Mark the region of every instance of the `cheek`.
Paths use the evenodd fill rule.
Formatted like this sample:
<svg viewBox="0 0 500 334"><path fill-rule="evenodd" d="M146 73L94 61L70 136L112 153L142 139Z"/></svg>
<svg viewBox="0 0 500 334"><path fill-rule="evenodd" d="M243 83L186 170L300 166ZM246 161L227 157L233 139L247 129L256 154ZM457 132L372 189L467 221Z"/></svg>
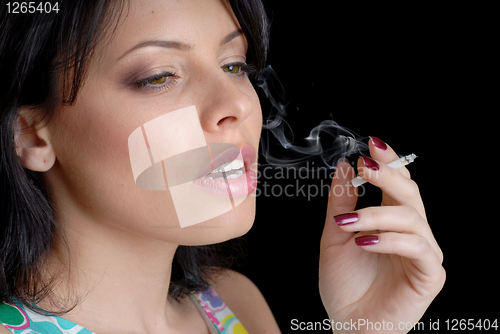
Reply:
<svg viewBox="0 0 500 334"><path fill-rule="evenodd" d="M260 138L261 130L262 132L263 118L262 111L259 98L253 86L248 81L248 86L245 87L243 91L249 98L252 104L252 111L249 117L244 121L250 130L251 134L251 138L250 139L252 144L257 148Z"/></svg>
<svg viewBox="0 0 500 334"><path fill-rule="evenodd" d="M257 97L257 110L253 124L255 129L254 130L256 134L260 141L260 136L262 129L263 123L263 119L262 110L259 101Z"/></svg>
<svg viewBox="0 0 500 334"><path fill-rule="evenodd" d="M53 135L52 142L58 160L51 173L51 186L54 190L55 204L69 209L68 212L79 212L88 217L112 224L117 224L126 229L138 231L147 226L159 225L158 220L165 222L176 222L176 217L172 205L172 199L168 191L157 192L140 189L135 184L131 168L128 146L128 136L143 121L129 117L118 117L118 110L128 111L115 103L112 111L102 101L90 99L85 95L76 105L61 112L50 124Z"/></svg>
<svg viewBox="0 0 500 334"><path fill-rule="evenodd" d="M128 166L124 163L128 158L128 149L127 144L128 130L121 124L117 123L114 119L103 114L98 107L89 107L82 109L78 105L73 108L66 110L60 118L54 120L56 127L56 135L53 144L56 151L57 159L64 171L73 174L83 176L93 176L89 179L97 178L109 180L105 183L113 183L121 185L126 184L125 174Z"/></svg>

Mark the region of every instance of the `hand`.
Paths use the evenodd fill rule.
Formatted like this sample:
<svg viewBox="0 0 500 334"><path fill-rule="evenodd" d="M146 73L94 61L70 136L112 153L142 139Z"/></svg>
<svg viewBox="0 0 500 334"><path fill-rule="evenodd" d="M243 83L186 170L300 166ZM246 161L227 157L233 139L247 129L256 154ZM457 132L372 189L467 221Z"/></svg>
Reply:
<svg viewBox="0 0 500 334"><path fill-rule="evenodd" d="M373 322L385 323L389 333L407 333L409 329L399 327L400 323L414 323L420 319L431 302L440 291L445 281L445 272L442 266L443 255L428 225L424 208L417 185L412 181L406 168L394 169L384 165L398 158L391 148L375 138L369 141L370 153L373 159L366 157L358 159L358 171L365 180L383 190L383 200L380 207L370 207L354 211L358 195L350 180L355 177L354 169L346 162L339 162L331 189L325 225L321 241L319 284L322 300L330 318L336 322L348 322L363 319ZM359 332L375 332L373 328L355 328ZM347 326L342 329L351 329Z"/></svg>

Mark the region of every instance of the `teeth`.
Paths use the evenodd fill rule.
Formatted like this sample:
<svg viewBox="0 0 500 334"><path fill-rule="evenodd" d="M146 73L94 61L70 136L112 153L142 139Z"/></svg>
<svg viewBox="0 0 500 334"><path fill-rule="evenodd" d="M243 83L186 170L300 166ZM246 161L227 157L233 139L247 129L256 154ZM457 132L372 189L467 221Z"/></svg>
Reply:
<svg viewBox="0 0 500 334"><path fill-rule="evenodd" d="M227 175L226 176L227 179L234 179L239 177L243 175L243 171L239 170ZM224 176L214 177L216 178L209 176L204 177L207 179L211 179L216 180L224 178L222 177Z"/></svg>
<svg viewBox="0 0 500 334"><path fill-rule="evenodd" d="M244 174L244 171L241 169L245 166L243 160L235 160L233 161L222 165L216 169L215 169L204 178L207 179L215 180L223 178L223 175L219 174L223 172L226 173L226 178L233 179L238 178Z"/></svg>
<svg viewBox="0 0 500 334"><path fill-rule="evenodd" d="M223 172L221 171L227 172L233 170L241 169L244 165L244 164L243 160L234 160L234 161L224 164L221 166L215 169L210 173L212 173Z"/></svg>
<svg viewBox="0 0 500 334"><path fill-rule="evenodd" d="M242 169L240 168L244 167L244 163L243 160L235 160L231 162L231 165L232 169Z"/></svg>
<svg viewBox="0 0 500 334"><path fill-rule="evenodd" d="M233 174L230 174L225 177L229 179L237 178L243 175L243 171L237 171Z"/></svg>

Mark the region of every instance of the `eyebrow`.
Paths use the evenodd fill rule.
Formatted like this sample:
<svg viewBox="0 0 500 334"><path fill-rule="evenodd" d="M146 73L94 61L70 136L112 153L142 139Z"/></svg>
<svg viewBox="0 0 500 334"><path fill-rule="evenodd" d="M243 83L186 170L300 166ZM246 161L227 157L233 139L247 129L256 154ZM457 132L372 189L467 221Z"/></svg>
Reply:
<svg viewBox="0 0 500 334"><path fill-rule="evenodd" d="M158 40L148 40L139 43L127 51L121 56L117 60L121 59L133 51L138 49L150 46L155 46L159 47L175 49L183 51L187 51L192 48L192 46L183 42L178 41ZM243 30L239 29L229 34L221 41L220 46L222 46L230 42L234 39L243 34Z"/></svg>
<svg viewBox="0 0 500 334"><path fill-rule="evenodd" d="M243 34L242 28L237 30L229 34L221 41L220 46L222 46L230 42L234 39L238 37Z"/></svg>

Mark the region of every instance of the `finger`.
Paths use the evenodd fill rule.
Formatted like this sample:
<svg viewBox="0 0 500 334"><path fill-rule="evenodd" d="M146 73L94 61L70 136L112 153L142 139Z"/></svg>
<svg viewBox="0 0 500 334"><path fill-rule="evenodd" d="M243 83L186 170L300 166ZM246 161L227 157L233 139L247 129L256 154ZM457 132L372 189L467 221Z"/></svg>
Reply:
<svg viewBox="0 0 500 334"><path fill-rule="evenodd" d="M327 214L321 243L323 248L331 245L342 244L346 242L352 237L353 233L343 231L334 221L333 216L343 213L354 211L357 201L357 189L349 182L355 175L354 170L346 160L340 160L337 164L335 173L332 181L328 203Z"/></svg>
<svg viewBox="0 0 500 334"><path fill-rule="evenodd" d="M347 232L370 231L376 230L398 232L411 233L423 235L427 237L433 238L432 234L428 225L415 208L408 206L383 206L381 207L369 207L352 212L338 215L334 217L335 223L343 230Z"/></svg>
<svg viewBox="0 0 500 334"><path fill-rule="evenodd" d="M427 222L414 207L408 206L384 206L380 207L371 207L358 210L357 211L338 215L334 217L335 222L343 231L348 232L385 231L417 234L426 238L437 254L441 263L443 258L442 252Z"/></svg>
<svg viewBox="0 0 500 334"><path fill-rule="evenodd" d="M329 202L328 209L331 217L338 214L354 210L357 202L358 194L357 189L353 187L350 181L356 176L354 170L347 160L343 159L337 163L336 170L332 182L329 197Z"/></svg>
<svg viewBox="0 0 500 334"><path fill-rule="evenodd" d="M399 158L399 157L391 147L380 139L376 137L370 137L369 144L369 148L371 157L377 161L381 162L386 164L395 160ZM410 174L406 167L402 167L397 169L401 174L410 179Z"/></svg>
<svg viewBox="0 0 500 334"><path fill-rule="evenodd" d="M443 279L444 272L438 257L438 255L425 237L415 234L400 233L392 232L387 232L371 235L365 235L354 238L355 244L364 250L370 252L377 253L398 255L412 260L412 262L415 268L404 268L410 270L414 269L413 274L421 276L420 278L424 279L428 282L439 279Z"/></svg>
<svg viewBox="0 0 500 334"><path fill-rule="evenodd" d="M392 198L396 205L409 205L415 207L423 217L425 217L425 213L417 184L412 180L404 176L397 170L387 166L383 163L380 163L369 157L363 156L358 161L358 171L361 177L370 183L382 189L383 192Z"/></svg>

